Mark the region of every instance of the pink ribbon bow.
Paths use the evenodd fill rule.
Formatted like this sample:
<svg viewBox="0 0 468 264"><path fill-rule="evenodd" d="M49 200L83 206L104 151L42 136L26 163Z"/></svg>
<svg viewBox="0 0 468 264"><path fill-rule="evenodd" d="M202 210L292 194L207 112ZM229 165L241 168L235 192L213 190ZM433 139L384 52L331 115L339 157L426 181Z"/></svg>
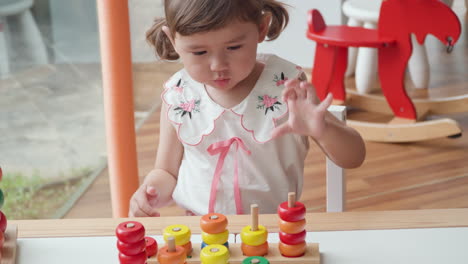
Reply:
<svg viewBox="0 0 468 264"><path fill-rule="evenodd" d="M207 150L211 156L219 154L218 162L217 163L212 182L209 203L209 213L213 213L216 197L217 188L220 178L225 158L227 155L232 144L235 143L235 149L234 184L234 192L236 208L237 214L243 214L240 190L239 186L238 177L238 154L239 145L242 149L248 155L252 154L246 147L242 140L238 137L234 137L227 140L214 143L209 146Z"/></svg>

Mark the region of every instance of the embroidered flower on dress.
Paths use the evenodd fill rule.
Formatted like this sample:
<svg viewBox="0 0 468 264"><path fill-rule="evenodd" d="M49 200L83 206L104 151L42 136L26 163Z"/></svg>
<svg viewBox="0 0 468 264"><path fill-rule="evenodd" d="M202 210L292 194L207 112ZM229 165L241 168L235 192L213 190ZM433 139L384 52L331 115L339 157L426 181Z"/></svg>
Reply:
<svg viewBox="0 0 468 264"><path fill-rule="evenodd" d="M192 112L200 112L199 108L200 104L200 100L197 100L193 99L185 102L181 102L177 107L176 106L173 110L177 112L177 114L180 114L181 116L182 117L187 114L188 114L191 120L192 116Z"/></svg>
<svg viewBox="0 0 468 264"><path fill-rule="evenodd" d="M274 111L275 109L278 110L280 109L279 105L283 105L278 101L277 97L278 98L277 96L271 97L269 95L266 95L262 96L258 96L259 105L258 103L257 108L258 109L265 109L265 116L268 112L268 110Z"/></svg>
<svg viewBox="0 0 468 264"><path fill-rule="evenodd" d="M284 84L288 79L289 78L285 77L283 72L282 71L280 77L277 76L279 75L274 74L274 80L273 80L276 84L276 86L279 86Z"/></svg>
<svg viewBox="0 0 468 264"><path fill-rule="evenodd" d="M182 83L182 79L179 79L179 80L175 86L173 86L173 89L177 92L181 94L182 94L184 89L185 83Z"/></svg>

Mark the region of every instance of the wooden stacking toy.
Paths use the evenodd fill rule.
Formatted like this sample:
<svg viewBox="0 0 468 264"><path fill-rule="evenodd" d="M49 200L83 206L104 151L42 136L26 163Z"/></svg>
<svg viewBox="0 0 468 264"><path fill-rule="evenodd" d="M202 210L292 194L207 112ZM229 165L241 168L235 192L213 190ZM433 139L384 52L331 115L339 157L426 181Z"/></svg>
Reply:
<svg viewBox="0 0 468 264"><path fill-rule="evenodd" d="M227 228L228 222L226 216L216 213L210 213L201 217L200 222L200 226L202 230L202 239L203 241L201 245L202 250L205 246L213 244L220 244L225 246L229 249L228 237L229 239L229 232Z"/></svg>
<svg viewBox="0 0 468 264"><path fill-rule="evenodd" d="M175 225L171 225L165 228L163 232L164 239L167 244L167 238L171 236L175 237L175 242L177 246L182 246L185 250L187 256L190 256L192 252L192 244L190 240L191 240L191 232L189 228L185 225L181 225L177 224Z"/></svg>
<svg viewBox="0 0 468 264"><path fill-rule="evenodd" d="M186 250L184 247L176 245L176 240L174 236L170 235L168 235L165 239L167 245L160 249L157 255L157 259L159 263L160 264L182 264L186 263L186 257L187 259Z"/></svg>
<svg viewBox="0 0 468 264"><path fill-rule="evenodd" d="M145 230L144 226L140 223L135 221L125 221L127 222L120 223L115 230L117 238L117 247L119 251L119 260L121 264L142 264L146 263L147 257L146 249Z"/></svg>
<svg viewBox="0 0 468 264"><path fill-rule="evenodd" d="M282 255L288 257L299 257L304 255L307 245L305 241L306 236L305 223L305 216L306 210L304 205L296 200L295 193L291 192L288 195L288 201L282 203L278 206L279 224L280 231L279 235L280 241L279 245L279 250Z"/></svg>
<svg viewBox="0 0 468 264"><path fill-rule="evenodd" d="M239 235L241 242L227 244L229 234L227 216L217 213L207 213L200 218L186 217L186 225L172 225L164 228L162 233L167 245L159 249L156 256L150 256L149 242L146 242L147 264L278 264L320 264L320 255L318 243L305 243L306 230L305 209L303 204L295 201L295 196L292 192L288 197L288 201L279 205L278 209L279 221L280 243L268 243L268 231L264 225L259 225L259 221L263 216L259 215L259 207L255 204L251 204L251 216L247 225L233 225L229 230ZM191 232L189 228L194 228L198 223L201 230L202 243L194 243L191 254L187 256L185 246L190 243ZM276 215L264 215L269 218Z"/></svg>
<svg viewBox="0 0 468 264"><path fill-rule="evenodd" d="M264 226L258 224L258 205L254 204L251 207L251 225L248 225L243 228L241 234L241 241L242 239L241 249L244 255L249 256L265 256L268 252L268 244L267 240L268 236L268 232Z"/></svg>

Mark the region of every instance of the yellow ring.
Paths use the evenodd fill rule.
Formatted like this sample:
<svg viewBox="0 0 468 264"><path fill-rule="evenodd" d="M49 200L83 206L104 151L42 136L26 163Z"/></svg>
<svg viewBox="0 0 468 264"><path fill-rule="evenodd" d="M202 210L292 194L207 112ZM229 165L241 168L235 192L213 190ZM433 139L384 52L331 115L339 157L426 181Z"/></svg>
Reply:
<svg viewBox="0 0 468 264"><path fill-rule="evenodd" d="M216 234L211 234L204 232L202 232L202 241L209 245L212 244L223 244L228 241L229 233L230 232L226 229L224 232Z"/></svg>
<svg viewBox="0 0 468 264"><path fill-rule="evenodd" d="M164 229L163 234L164 239L167 244L167 238L170 236L174 236L176 245L182 246L186 244L190 241L191 236L191 232L189 228L187 226L183 225L170 225Z"/></svg>
<svg viewBox="0 0 468 264"><path fill-rule="evenodd" d="M200 255L201 264L224 264L228 263L230 256L228 249L225 246L217 244L212 244L214 245L209 245L205 247L201 250Z"/></svg>
<svg viewBox="0 0 468 264"><path fill-rule="evenodd" d="M241 239L244 244L251 246L258 246L263 244L267 241L268 233L265 227L261 225L258 226L258 230L256 231L252 231L250 225L246 225L242 230L241 235Z"/></svg>

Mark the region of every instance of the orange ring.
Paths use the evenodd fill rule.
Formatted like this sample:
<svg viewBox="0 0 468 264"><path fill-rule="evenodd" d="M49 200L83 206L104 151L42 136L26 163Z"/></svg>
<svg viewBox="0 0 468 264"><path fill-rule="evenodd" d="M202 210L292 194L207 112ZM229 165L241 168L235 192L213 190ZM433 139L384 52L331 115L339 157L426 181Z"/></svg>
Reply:
<svg viewBox="0 0 468 264"><path fill-rule="evenodd" d="M280 230L280 231L291 234L296 234L302 232L304 229L306 224L306 220L305 219L298 221L294 222L290 222L279 219L278 223Z"/></svg>
<svg viewBox="0 0 468 264"><path fill-rule="evenodd" d="M187 256L191 256L192 250L193 250L191 241L189 241L189 242L181 246L184 248L184 249Z"/></svg>
<svg viewBox="0 0 468 264"><path fill-rule="evenodd" d="M299 257L303 255L304 255L307 245L305 241L301 243L296 245L288 245L281 242L279 242L279 250L282 255L286 257Z"/></svg>
<svg viewBox="0 0 468 264"><path fill-rule="evenodd" d="M244 243L241 243L241 249L243 253L243 255L248 256L266 256L264 255L268 254L268 248L269 250L268 242L266 242L258 246L251 246Z"/></svg>
<svg viewBox="0 0 468 264"><path fill-rule="evenodd" d="M159 250L157 255L157 259L159 263L160 264L181 264L185 263L186 259L186 255L184 247L180 246L176 246L176 251L172 252L169 252L167 246L165 246Z"/></svg>
<svg viewBox="0 0 468 264"><path fill-rule="evenodd" d="M222 214L216 213L210 213L202 216L200 220L200 226L203 231L210 234L216 234L224 232L226 230L228 223L226 216ZM214 217L217 219L212 219L212 217Z"/></svg>

